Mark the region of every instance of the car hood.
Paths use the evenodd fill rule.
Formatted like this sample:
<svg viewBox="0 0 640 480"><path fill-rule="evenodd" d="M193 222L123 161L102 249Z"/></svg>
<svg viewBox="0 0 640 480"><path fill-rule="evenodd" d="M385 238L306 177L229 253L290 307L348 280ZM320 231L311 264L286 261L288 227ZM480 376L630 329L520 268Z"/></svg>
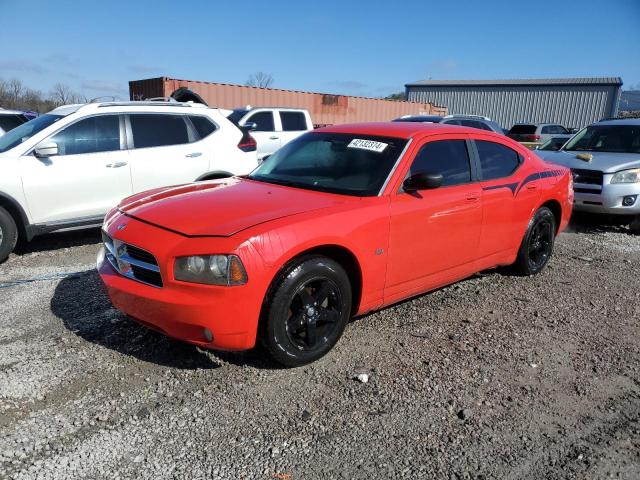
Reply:
<svg viewBox="0 0 640 480"><path fill-rule="evenodd" d="M622 170L640 167L640 154L630 153L595 152L577 151L549 151L537 150L535 154L547 161L559 164L570 168L602 171L606 173L613 173ZM577 154L588 154L593 157L590 162L577 158Z"/></svg>
<svg viewBox="0 0 640 480"><path fill-rule="evenodd" d="M222 236L227 237L258 224L281 218L337 205L357 198L265 183L245 179L231 178L152 190L125 199L118 207L120 211L133 218L188 236Z"/></svg>

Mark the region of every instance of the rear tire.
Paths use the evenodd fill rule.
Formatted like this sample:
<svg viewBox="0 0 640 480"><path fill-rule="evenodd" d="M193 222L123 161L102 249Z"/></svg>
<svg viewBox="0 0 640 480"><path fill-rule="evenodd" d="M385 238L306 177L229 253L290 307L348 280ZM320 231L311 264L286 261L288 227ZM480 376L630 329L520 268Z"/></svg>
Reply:
<svg viewBox="0 0 640 480"><path fill-rule="evenodd" d="M546 207L542 207L536 211L529 223L527 230L521 244L516 261L512 266L514 274L526 276L537 274L543 270L552 256L556 230L556 222L555 217L550 209Z"/></svg>
<svg viewBox="0 0 640 480"><path fill-rule="evenodd" d="M9 255L14 249L17 243L18 237L18 231L17 226L13 218L4 208L0 207L0 263L6 260Z"/></svg>
<svg viewBox="0 0 640 480"><path fill-rule="evenodd" d="M289 264L275 282L273 290L267 305L266 324L262 334L263 343L274 360L287 367L296 367L315 361L330 351L340 338L351 316L352 291L348 276L344 270L337 262L322 256L305 257Z"/></svg>

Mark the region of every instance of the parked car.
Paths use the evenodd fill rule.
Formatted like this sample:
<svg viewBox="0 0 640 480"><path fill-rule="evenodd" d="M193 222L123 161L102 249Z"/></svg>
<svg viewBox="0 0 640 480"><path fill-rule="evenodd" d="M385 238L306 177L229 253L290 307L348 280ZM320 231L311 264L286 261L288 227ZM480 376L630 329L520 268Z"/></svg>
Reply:
<svg viewBox="0 0 640 480"><path fill-rule="evenodd" d="M134 193L156 187L249 173L257 166L255 138L240 130L216 110L201 105L159 102L126 102L122 103L95 103L60 107L19 126L0 138L0 163L2 167L0 178L0 262L13 250L19 235L26 240L43 233L78 227L101 225L106 212L122 199Z"/></svg>
<svg viewBox="0 0 640 480"><path fill-rule="evenodd" d="M228 117L233 123L242 127L253 122L252 136L257 140L257 156L260 161L272 154L280 148L309 130L313 130L313 124L309 113L306 109L258 107L254 108L249 106L233 110Z"/></svg>
<svg viewBox="0 0 640 480"><path fill-rule="evenodd" d="M428 123L438 123L442 121L443 117L438 115L405 115L395 119L391 121L396 122L407 122Z"/></svg>
<svg viewBox="0 0 640 480"><path fill-rule="evenodd" d="M465 126L467 127L490 131L504 135L504 130L499 124L487 117L475 115L467 115L455 114L445 116L440 123L444 124Z"/></svg>
<svg viewBox="0 0 640 480"><path fill-rule="evenodd" d="M7 110L0 108L0 136L4 135L4 134L29 120L25 114L21 111L11 110Z"/></svg>
<svg viewBox="0 0 640 480"><path fill-rule="evenodd" d="M113 304L132 318L167 335L207 348L234 350L251 349L259 338L276 361L291 367L308 363L327 353L338 340L350 318L442 286L496 265L511 265L516 273L528 275L540 272L551 258L555 235L567 225L573 204L570 170L543 162L531 151L504 136L471 128L392 122L328 127L310 132L287 144L248 176L156 190L132 196L107 215L103 228L105 245L98 257L98 269Z"/></svg>
<svg viewBox="0 0 640 480"><path fill-rule="evenodd" d="M567 141L567 137L551 137L547 141L536 147L536 150L553 151L558 151Z"/></svg>
<svg viewBox="0 0 640 480"><path fill-rule="evenodd" d="M395 122L408 122L431 123L439 123L451 125L457 125L480 129L494 132L504 134L504 131L498 124L487 117L475 115L452 114L454 115L441 116L435 115L406 115L392 120Z"/></svg>
<svg viewBox="0 0 640 480"><path fill-rule="evenodd" d="M597 122L581 130L557 152L543 151L539 153L544 159L571 168L573 174L575 197L574 207L576 211L617 215L629 218L632 231L640 235L640 149L640 119L618 119Z"/></svg>
<svg viewBox="0 0 640 480"><path fill-rule="evenodd" d="M563 138L567 139L571 138L572 134L568 129L561 125L549 123L517 123L512 126L507 135L511 138L517 141L525 144L531 148L541 145L551 138Z"/></svg>

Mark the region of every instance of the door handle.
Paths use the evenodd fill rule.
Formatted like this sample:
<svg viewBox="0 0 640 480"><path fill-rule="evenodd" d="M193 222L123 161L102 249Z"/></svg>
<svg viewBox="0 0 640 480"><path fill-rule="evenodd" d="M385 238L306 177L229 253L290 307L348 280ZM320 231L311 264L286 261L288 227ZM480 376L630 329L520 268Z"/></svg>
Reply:
<svg viewBox="0 0 640 480"><path fill-rule="evenodd" d="M280 138L277 136L270 136L269 139L274 140L276 140Z"/></svg>
<svg viewBox="0 0 640 480"><path fill-rule="evenodd" d="M199 157L203 154L200 152L195 152L184 155L187 158L194 158Z"/></svg>
<svg viewBox="0 0 640 480"><path fill-rule="evenodd" d="M121 161L122 162L117 162L111 163L104 165L108 168L119 168L127 165L127 162Z"/></svg>
<svg viewBox="0 0 640 480"><path fill-rule="evenodd" d="M538 187L534 184L530 184L527 186L527 190L536 190L537 188Z"/></svg>
<svg viewBox="0 0 640 480"><path fill-rule="evenodd" d="M475 193L471 194L468 194L466 197L467 200L470 201L477 201L480 197L480 195Z"/></svg>

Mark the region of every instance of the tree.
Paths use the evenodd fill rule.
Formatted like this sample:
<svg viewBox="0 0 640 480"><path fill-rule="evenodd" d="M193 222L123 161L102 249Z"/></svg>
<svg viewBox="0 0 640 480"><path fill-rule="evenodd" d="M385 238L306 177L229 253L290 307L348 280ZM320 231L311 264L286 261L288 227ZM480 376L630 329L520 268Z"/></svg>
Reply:
<svg viewBox="0 0 640 480"><path fill-rule="evenodd" d="M396 92L398 93L393 93L383 98L386 100L399 101L406 101L405 93L403 92Z"/></svg>
<svg viewBox="0 0 640 480"><path fill-rule="evenodd" d="M0 107L11 109L27 111L35 111L41 113L47 112L60 105L71 103L85 103L87 98L72 91L68 86L61 84L56 84L47 98L40 91L25 87L21 81L17 79L5 80L0 77Z"/></svg>
<svg viewBox="0 0 640 480"><path fill-rule="evenodd" d="M270 74L259 71L249 77L246 83L247 86L262 88L268 88L272 85L274 80L272 75Z"/></svg>
<svg viewBox="0 0 640 480"><path fill-rule="evenodd" d="M86 97L80 95L72 91L67 85L60 83L56 83L50 93L50 100L57 105L63 105L77 103L84 103L87 101Z"/></svg>

